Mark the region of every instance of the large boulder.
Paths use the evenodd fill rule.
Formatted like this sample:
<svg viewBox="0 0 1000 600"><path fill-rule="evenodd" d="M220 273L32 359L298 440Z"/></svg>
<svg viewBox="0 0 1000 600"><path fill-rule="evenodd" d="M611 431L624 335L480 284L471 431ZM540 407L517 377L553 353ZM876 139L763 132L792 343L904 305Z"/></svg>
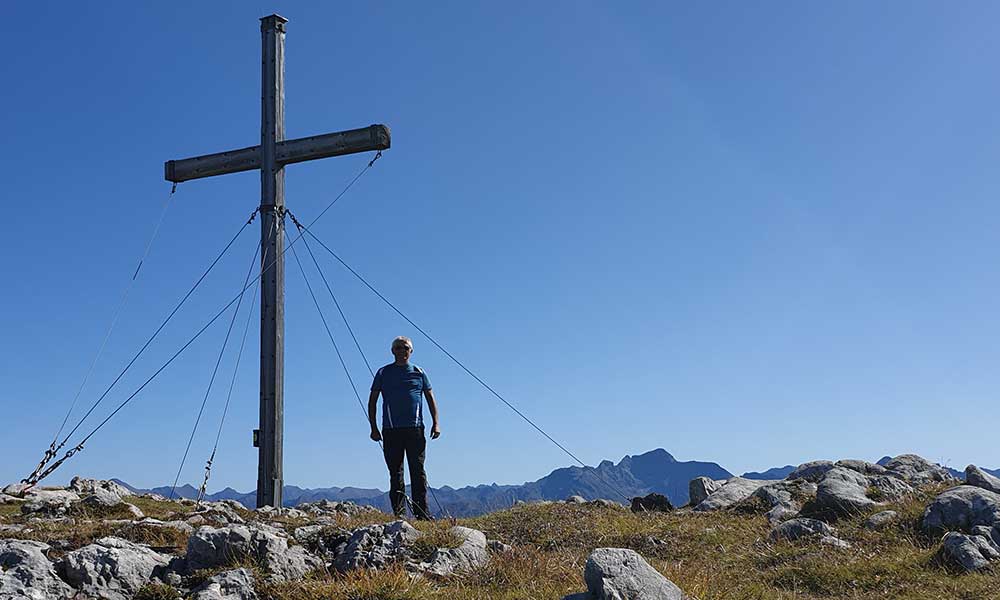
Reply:
<svg viewBox="0 0 1000 600"><path fill-rule="evenodd" d="M584 573L584 578L589 593L576 596L596 600L687 600L687 596L672 582L657 571L633 550L616 548L598 548L591 553L587 561Z"/></svg>
<svg viewBox="0 0 1000 600"><path fill-rule="evenodd" d="M4 539L0 541L0 600L43 600L69 598L76 592L57 576L54 567L44 553L50 548L47 544L35 541Z"/></svg>
<svg viewBox="0 0 1000 600"><path fill-rule="evenodd" d="M1000 478L982 470L974 465L970 465L965 468L966 484L982 488L996 493L1000 493Z"/></svg>
<svg viewBox="0 0 1000 600"><path fill-rule="evenodd" d="M72 491L57 489L41 489L33 488L24 494L25 503L21 505L22 514L44 517L60 517L66 515L72 505L80 501L79 495Z"/></svg>
<svg viewBox="0 0 1000 600"><path fill-rule="evenodd" d="M816 504L822 511L829 512L837 516L848 516L861 513L875 506L876 502L868 497L867 493L870 483L868 478L855 471L839 467L835 467L826 473L817 486Z"/></svg>
<svg viewBox="0 0 1000 600"><path fill-rule="evenodd" d="M946 534L942 541L942 554L966 571L977 571L988 567L992 561L1000 560L1000 549L990 538L979 535L967 535L953 531Z"/></svg>
<svg viewBox="0 0 1000 600"><path fill-rule="evenodd" d="M922 484L948 481L954 479L946 469L915 454L904 454L888 460L884 465L888 473L913 484Z"/></svg>
<svg viewBox="0 0 1000 600"><path fill-rule="evenodd" d="M83 499L83 504L92 508L107 508L117 506L123 502L121 497L104 488L96 487L94 492Z"/></svg>
<svg viewBox="0 0 1000 600"><path fill-rule="evenodd" d="M486 565L489 561L489 554L487 550L487 538L483 532L473 529L454 525L450 530L453 535L462 540L461 544L455 548L439 548L427 563L420 565L419 570L440 577L445 577L457 573L466 573Z"/></svg>
<svg viewBox="0 0 1000 600"><path fill-rule="evenodd" d="M210 526L202 526L189 538L187 548L187 568L193 570L232 565L246 559L251 559L268 573L268 579L274 581L290 581L300 579L308 573L322 566L322 562L310 554L301 546L289 546L287 537L277 530L262 526L250 527L239 524L216 529Z"/></svg>
<svg viewBox="0 0 1000 600"><path fill-rule="evenodd" d="M765 480L752 480L739 477L734 477L727 480L725 484L692 509L700 512L717 510L730 507L747 498L761 487L776 482Z"/></svg>
<svg viewBox="0 0 1000 600"><path fill-rule="evenodd" d="M129 600L169 564L170 558L149 548L120 538L108 537L99 539L95 543L66 554L57 564L57 568L65 580L89 597L96 597L108 600Z"/></svg>
<svg viewBox="0 0 1000 600"><path fill-rule="evenodd" d="M770 539L775 541L780 540L792 541L804 538L816 536L833 536L835 532L833 528L821 521L809 518L795 518L784 522L773 528L770 534Z"/></svg>
<svg viewBox="0 0 1000 600"><path fill-rule="evenodd" d="M255 590L253 574L249 569L241 568L223 572L213 575L192 591L190 600L258 600L258 596Z"/></svg>
<svg viewBox="0 0 1000 600"><path fill-rule="evenodd" d="M902 479L886 475L873 476L869 478L869 486L876 495L880 501L895 501L915 492L914 487Z"/></svg>
<svg viewBox="0 0 1000 600"><path fill-rule="evenodd" d="M422 534L406 522L401 520L385 524L378 524L359 528L353 532L343 552L338 555L334 565L337 570L343 572L361 568L374 569L383 568L397 561L405 561L409 556L412 543Z"/></svg>
<svg viewBox="0 0 1000 600"><path fill-rule="evenodd" d="M710 478L702 476L691 480L689 483L689 506L696 506L707 498L724 484L724 481L717 481Z"/></svg>
<svg viewBox="0 0 1000 600"><path fill-rule="evenodd" d="M992 526L1000 521L1000 494L970 485L961 485L941 493L926 508L923 515L923 529L930 533L939 534L949 531L968 531L977 526Z"/></svg>
<svg viewBox="0 0 1000 600"><path fill-rule="evenodd" d="M835 466L849 469L868 476L886 475L887 469L880 465L862 460L850 459L836 461Z"/></svg>
<svg viewBox="0 0 1000 600"><path fill-rule="evenodd" d="M800 465L785 478L790 480L799 479L804 479L815 483L819 481L824 477L826 473L833 469L835 466L833 462L828 460L818 460L804 463Z"/></svg>
<svg viewBox="0 0 1000 600"><path fill-rule="evenodd" d="M794 517L798 514L802 507L802 501L815 497L817 485L805 479L796 479L794 480L782 480L762 486L752 494L752 498L757 499L770 509L764 514L772 525Z"/></svg>
<svg viewBox="0 0 1000 600"><path fill-rule="evenodd" d="M70 481L70 488L76 492L81 496L87 496L96 494L101 490L122 499L133 494L130 489L112 480L106 480L88 479L77 476Z"/></svg>
<svg viewBox="0 0 1000 600"><path fill-rule="evenodd" d="M642 497L633 497L631 500L631 510L636 513L655 512L670 512L674 510L674 507L670 501L665 495L653 492Z"/></svg>

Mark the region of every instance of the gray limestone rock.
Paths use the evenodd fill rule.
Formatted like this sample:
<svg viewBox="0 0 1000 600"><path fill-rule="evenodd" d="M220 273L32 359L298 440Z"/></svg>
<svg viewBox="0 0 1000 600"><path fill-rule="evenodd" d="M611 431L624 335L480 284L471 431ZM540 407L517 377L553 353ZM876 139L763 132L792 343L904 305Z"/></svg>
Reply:
<svg viewBox="0 0 1000 600"><path fill-rule="evenodd" d="M446 577L456 573L467 573L484 566L489 562L489 554L487 550L487 540L485 534L477 530L459 526L450 527L451 533L463 541L457 548L439 548L427 563L422 563L417 570L440 577Z"/></svg>
<svg viewBox="0 0 1000 600"><path fill-rule="evenodd" d="M686 600L687 596L672 582L649 565L642 556L630 549L610 548L598 548L591 553L586 564L584 577L590 596L596 600Z"/></svg>
<svg viewBox="0 0 1000 600"><path fill-rule="evenodd" d="M332 562L346 547L347 543L351 536L351 531L334 526L309 525L296 528L293 533L294 538L311 552L321 557L328 562Z"/></svg>
<svg viewBox="0 0 1000 600"><path fill-rule="evenodd" d="M587 503L586 499L579 495L570 495L565 501L570 504L583 504Z"/></svg>
<svg viewBox="0 0 1000 600"><path fill-rule="evenodd" d="M716 480L703 476L692 479L689 483L689 506L695 506L707 499L713 493L723 486L725 482Z"/></svg>
<svg viewBox="0 0 1000 600"><path fill-rule="evenodd" d="M832 536L835 532L833 528L821 521L809 518L794 518L784 522L772 529L770 536L770 540L783 540L792 541L808 537L817 536Z"/></svg>
<svg viewBox="0 0 1000 600"><path fill-rule="evenodd" d="M212 523L222 526L234 524L243 524L246 522L229 503L230 501L222 501L220 502L203 502L192 514L190 518L201 517L208 523Z"/></svg>
<svg viewBox="0 0 1000 600"><path fill-rule="evenodd" d="M0 505L5 504L16 502L20 502L21 498L5 494L6 493L0 493Z"/></svg>
<svg viewBox="0 0 1000 600"><path fill-rule="evenodd" d="M886 475L874 476L869 478L869 487L873 489L881 501L893 501L898 500L910 494L914 493L915 488L905 481L898 478Z"/></svg>
<svg viewBox="0 0 1000 600"><path fill-rule="evenodd" d="M815 483L819 481L824 477L826 473L833 469L835 466L833 462L828 460L818 460L804 463L800 465L785 478L790 480L799 479L804 479Z"/></svg>
<svg viewBox="0 0 1000 600"><path fill-rule="evenodd" d="M191 525L183 521L170 521L166 522L153 518L145 517L140 519L135 523L152 527L169 528L177 530L185 534L190 535L195 532L195 528Z"/></svg>
<svg viewBox="0 0 1000 600"><path fill-rule="evenodd" d="M98 490L102 490L121 499L133 495L131 491L122 485L110 480L104 480L88 479L77 476L70 481L70 488L81 496L87 496L97 494Z"/></svg>
<svg viewBox="0 0 1000 600"><path fill-rule="evenodd" d="M378 510L370 506L357 504L351 501L345 501L339 502L325 499L315 502L300 504L296 507L300 510L312 514L336 514L357 515L369 513L378 512Z"/></svg>
<svg viewBox="0 0 1000 600"><path fill-rule="evenodd" d="M322 562L310 554L301 546L289 546L287 537L276 530L263 526L233 525L217 529L209 526L202 526L189 538L187 549L187 565L190 570L230 565L241 559L252 558L268 573L268 579L275 581L289 581L299 579L311 571L322 566Z"/></svg>
<svg viewBox="0 0 1000 600"><path fill-rule="evenodd" d="M245 568L241 568L216 574L206 580L199 586L192 591L191 600L257 600L258 596L254 587L254 580L252 572Z"/></svg>
<svg viewBox="0 0 1000 600"><path fill-rule="evenodd" d="M953 531L946 534L942 541L942 552L944 556L960 566L966 571L977 571L987 567L992 562L1000 559L1000 550L991 539L980 535L967 535Z"/></svg>
<svg viewBox="0 0 1000 600"><path fill-rule="evenodd" d="M983 525L990 527L1000 522L1000 494L970 485L961 485L941 493L925 509L922 521L924 530L930 533L940 534L949 531L969 531L972 527Z"/></svg>
<svg viewBox="0 0 1000 600"><path fill-rule="evenodd" d="M894 522L898 519L898 512L891 510L886 510L873 514L863 523L863 527L870 530L876 530L881 529Z"/></svg>
<svg viewBox="0 0 1000 600"><path fill-rule="evenodd" d="M725 484L692 509L699 512L717 510L727 508L751 496L756 490L765 485L775 483L774 481L745 479L741 477L734 477L727 480Z"/></svg>
<svg viewBox="0 0 1000 600"><path fill-rule="evenodd" d="M122 503L121 497L102 487L96 487L92 493L83 499L83 504L89 507L100 508L114 507Z"/></svg>
<svg viewBox="0 0 1000 600"><path fill-rule="evenodd" d="M816 500L817 506L839 516L848 516L861 513L875 506L876 502L866 496L870 482L868 478L855 471L839 467L836 467L826 473L818 485Z"/></svg>
<svg viewBox="0 0 1000 600"><path fill-rule="evenodd" d="M29 488L28 484L22 483L11 483L0 489L0 493L19 498L23 498L25 493Z"/></svg>
<svg viewBox="0 0 1000 600"><path fill-rule="evenodd" d="M834 536L824 536L820 538L819 543L837 548L843 549L847 549L851 548L851 544L848 542Z"/></svg>
<svg viewBox="0 0 1000 600"><path fill-rule="evenodd" d="M54 567L44 553L50 548L47 544L35 541L3 539L0 543L0 600L43 600L68 598L74 594L73 590L57 576Z"/></svg>
<svg viewBox="0 0 1000 600"><path fill-rule="evenodd" d="M131 513L134 519L141 519L145 517L144 513L136 505L127 502L123 502L123 506Z"/></svg>
<svg viewBox="0 0 1000 600"><path fill-rule="evenodd" d="M495 554L508 554L513 552L513 547L497 540L488 540L487 545L489 551Z"/></svg>
<svg viewBox="0 0 1000 600"><path fill-rule="evenodd" d="M403 561L409 557L410 545L422 534L406 522L399 520L391 523L361 527L353 532L344 550L337 556L334 566L339 571L344 572L360 568L382 568L396 561Z"/></svg>
<svg viewBox="0 0 1000 600"><path fill-rule="evenodd" d="M608 508L620 509L624 510L626 507L620 503L606 499L600 498L588 502L588 505L593 506L598 506Z"/></svg>
<svg viewBox="0 0 1000 600"><path fill-rule="evenodd" d="M887 470L880 465L863 460L849 459L836 461L835 466L849 469L868 476L886 475Z"/></svg>
<svg viewBox="0 0 1000 600"><path fill-rule="evenodd" d="M751 496L758 499L770 508L765 516L772 525L794 517L798 514L802 507L800 501L816 496L817 485L804 479L796 479L794 480L782 480L762 486L755 491Z"/></svg>
<svg viewBox="0 0 1000 600"><path fill-rule="evenodd" d="M905 454L893 458L884 465L889 474L893 475L913 484L920 484L949 481L954 479L947 470L939 465L931 463L922 457L912 454Z"/></svg>
<svg viewBox="0 0 1000 600"><path fill-rule="evenodd" d="M995 493L1000 493L1000 478L992 475L973 465L968 465L965 470L966 484L988 490Z"/></svg>
<svg viewBox="0 0 1000 600"><path fill-rule="evenodd" d="M95 543L66 554L57 564L57 568L65 580L89 597L97 597L109 600L128 600L140 589L169 564L170 558L147 547L120 538L108 537L99 539Z"/></svg>

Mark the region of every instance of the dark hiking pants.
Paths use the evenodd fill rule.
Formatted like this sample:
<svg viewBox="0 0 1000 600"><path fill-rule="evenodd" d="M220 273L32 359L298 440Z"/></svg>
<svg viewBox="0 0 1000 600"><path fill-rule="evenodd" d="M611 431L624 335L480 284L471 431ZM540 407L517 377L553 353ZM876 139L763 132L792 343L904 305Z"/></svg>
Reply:
<svg viewBox="0 0 1000 600"><path fill-rule="evenodd" d="M427 499L427 482L424 466L426 443L423 427L385 429L382 433L383 439L384 456L390 475L390 489L389 496L393 511L397 517L405 515L406 502L403 460L405 455L409 470L413 505L412 510L416 519L429 518Z"/></svg>

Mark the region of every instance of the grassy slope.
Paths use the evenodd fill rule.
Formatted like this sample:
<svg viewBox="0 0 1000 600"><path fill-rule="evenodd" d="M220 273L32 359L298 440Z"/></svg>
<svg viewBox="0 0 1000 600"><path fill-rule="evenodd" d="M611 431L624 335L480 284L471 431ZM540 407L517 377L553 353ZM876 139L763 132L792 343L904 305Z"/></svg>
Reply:
<svg viewBox="0 0 1000 600"><path fill-rule="evenodd" d="M260 582L261 596L278 600L309 600L327 598L422 600L426 599L522 599L555 598L584 589L581 571L592 548L606 546L631 548L641 553L651 564L687 592L703 600L732 599L950 599L976 600L1000 597L1000 573L961 575L951 572L936 559L937 541L923 537L916 528L924 507L937 490L929 490L921 496L885 506L903 514L898 524L874 533L861 527L865 515L837 522L838 536L854 545L849 551L808 542L767 542L769 528L763 516L749 512L635 514L622 510L576 505L519 506L508 510L458 522L514 546L513 554L495 558L486 569L447 581L414 580L402 569L337 576L320 572L308 581L276 585ZM87 523L80 519L74 524L34 524L31 531L14 535L45 540L68 539L74 548L102 535L117 535L159 546L183 547L183 540L170 538L171 534L132 525ZM149 515L166 519L191 509L178 504L137 501ZM445 522L417 524L437 543L449 545ZM16 507L0 506L0 522L24 522ZM373 515L369 521L385 521L385 515ZM344 526L356 526L363 523L355 518Z"/></svg>

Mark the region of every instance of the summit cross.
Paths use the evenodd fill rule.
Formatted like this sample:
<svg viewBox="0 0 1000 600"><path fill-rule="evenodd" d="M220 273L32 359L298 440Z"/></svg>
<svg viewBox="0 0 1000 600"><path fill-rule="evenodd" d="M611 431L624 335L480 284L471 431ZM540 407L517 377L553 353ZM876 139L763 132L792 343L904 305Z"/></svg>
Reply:
<svg viewBox="0 0 1000 600"><path fill-rule="evenodd" d="M258 146L165 162L165 179L174 183L259 168L261 180L261 269L260 427L253 442L258 448L257 506L281 507L282 503L283 469L284 297L284 165L336 156L386 149L390 148L390 131L385 125L373 125L363 128L290 140L285 140L284 121L284 42L287 19L274 14L261 18L262 51L261 142Z"/></svg>

